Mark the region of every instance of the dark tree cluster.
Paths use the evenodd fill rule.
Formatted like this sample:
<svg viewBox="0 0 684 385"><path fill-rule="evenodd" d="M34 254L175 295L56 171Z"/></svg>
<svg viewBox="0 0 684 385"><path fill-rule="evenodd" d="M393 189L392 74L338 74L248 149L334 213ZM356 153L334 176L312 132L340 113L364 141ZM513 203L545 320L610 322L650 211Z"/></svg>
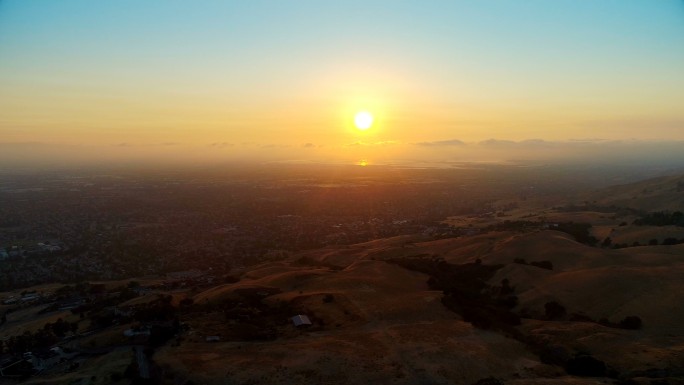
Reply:
<svg viewBox="0 0 684 385"><path fill-rule="evenodd" d="M545 309L545 315L548 320L556 320L565 317L566 313L565 307L559 303L555 301L551 301L546 303L544 307Z"/></svg>
<svg viewBox="0 0 684 385"><path fill-rule="evenodd" d="M639 226L677 226L684 227L684 215L681 211L669 212L662 211L658 212L654 212L644 215L640 218L637 219L632 223Z"/></svg>
<svg viewBox="0 0 684 385"><path fill-rule="evenodd" d="M597 359L590 355L584 354L579 354L567 361L566 367L565 367L568 374L572 375L588 377L602 377L606 375L607 368L605 362Z"/></svg>
<svg viewBox="0 0 684 385"><path fill-rule="evenodd" d="M520 317L510 310L517 305L517 298L510 293L502 294L503 292L512 290L508 283L503 283L501 288L494 288L485 283L504 265L487 265L480 262L457 265L448 263L440 258L396 258L387 261L408 269L421 272L429 275L428 284L432 289L443 290L442 303L451 310L461 315L466 322L470 322L473 326L484 329L502 330L512 334L518 334L513 327L520 324ZM507 288L503 289L504 284Z"/></svg>
<svg viewBox="0 0 684 385"><path fill-rule="evenodd" d="M56 343L69 331L74 331L78 328L76 323L69 323L60 319L53 323L46 323L43 328L33 332L27 331L20 335L9 337L5 342L5 348L8 353L19 354L41 348L48 348Z"/></svg>
<svg viewBox="0 0 684 385"><path fill-rule="evenodd" d="M556 230L567 233L573 236L576 241L592 246L596 246L598 244L598 240L591 233L591 224L587 223L581 223L568 222L564 223L559 223L557 227L553 228Z"/></svg>
<svg viewBox="0 0 684 385"><path fill-rule="evenodd" d="M553 266L552 262L547 260L541 261L532 261L528 263L524 258L515 258L513 262L517 264L518 264L528 265L540 268L549 270L553 270Z"/></svg>
<svg viewBox="0 0 684 385"><path fill-rule="evenodd" d="M624 329L631 330L637 330L642 328L642 321L640 317L636 316L627 316L618 323L612 322L606 318L602 318L597 322L600 324L607 327Z"/></svg>

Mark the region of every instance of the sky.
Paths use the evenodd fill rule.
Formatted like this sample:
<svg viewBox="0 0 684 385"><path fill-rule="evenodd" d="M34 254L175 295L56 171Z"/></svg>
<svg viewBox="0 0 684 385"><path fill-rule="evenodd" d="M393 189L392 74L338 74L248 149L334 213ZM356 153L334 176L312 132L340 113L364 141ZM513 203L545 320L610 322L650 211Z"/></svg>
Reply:
<svg viewBox="0 0 684 385"><path fill-rule="evenodd" d="M496 142L513 141L519 149L531 143L558 143L634 141L663 142L684 141L684 0L565 0L401 1L227 1L121 0L109 2L81 0L0 0L0 153L54 155L80 153L83 157L125 157L204 156L220 159L359 159L426 158L439 153L440 159L465 158ZM354 114L364 109L376 118L371 129L362 132L354 127Z"/></svg>

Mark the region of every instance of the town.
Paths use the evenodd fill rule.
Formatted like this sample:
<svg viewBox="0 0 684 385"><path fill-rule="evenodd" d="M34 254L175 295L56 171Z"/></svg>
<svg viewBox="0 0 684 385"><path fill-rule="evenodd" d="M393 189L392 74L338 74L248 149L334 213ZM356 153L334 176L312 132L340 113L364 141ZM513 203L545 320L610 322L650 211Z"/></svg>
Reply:
<svg viewBox="0 0 684 385"><path fill-rule="evenodd" d="M442 221L453 214L492 215L497 209L491 203L504 196L531 197L573 187L570 179L556 186L543 183L544 175L522 170L514 174L497 168L453 170L409 170L331 167L332 172L344 173L344 177L333 179L314 167L283 167L187 176L181 174L132 172L109 175L94 173L5 177L0 192L0 290L51 282L77 282L87 280L109 280L200 268L221 273L285 255L289 252L339 244L351 244L389 236L418 233L454 233L454 226L445 226Z"/></svg>

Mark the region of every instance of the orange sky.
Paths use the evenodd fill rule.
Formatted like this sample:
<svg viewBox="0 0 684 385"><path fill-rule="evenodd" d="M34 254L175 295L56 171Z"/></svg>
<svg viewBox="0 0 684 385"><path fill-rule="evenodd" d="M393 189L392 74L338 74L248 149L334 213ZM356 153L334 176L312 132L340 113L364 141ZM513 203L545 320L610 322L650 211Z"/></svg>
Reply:
<svg viewBox="0 0 684 385"><path fill-rule="evenodd" d="M390 2L330 4L303 1L254 3L169 4L165 2L101 4L76 0L38 5L9 0L0 5L0 143L36 142L54 146L73 145L99 148L94 153L135 149L157 157L171 147L195 151L204 148L231 150L233 157L267 158L280 153L282 158L337 159L413 157L418 143L457 140L472 144L488 139L565 141L578 139L684 141L684 29L682 4L676 1L585 4L574 1L514 3L499 0L487 6L471 2ZM372 129L362 132L352 126L355 112L367 109L376 117Z"/></svg>

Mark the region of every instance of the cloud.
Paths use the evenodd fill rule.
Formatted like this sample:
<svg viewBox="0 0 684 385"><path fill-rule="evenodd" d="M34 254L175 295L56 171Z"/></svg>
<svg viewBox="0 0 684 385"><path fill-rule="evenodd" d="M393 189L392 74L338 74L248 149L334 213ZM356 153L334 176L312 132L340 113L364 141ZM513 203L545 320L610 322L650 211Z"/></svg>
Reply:
<svg viewBox="0 0 684 385"><path fill-rule="evenodd" d="M363 146L367 147L374 146L386 146L395 145L399 144L399 142L389 140L391 141L383 141L373 142L371 143L358 141L345 145L345 147L354 147Z"/></svg>
<svg viewBox="0 0 684 385"><path fill-rule="evenodd" d="M312 143L306 143L302 145L302 147L307 148L312 148L316 146Z"/></svg>
<svg viewBox="0 0 684 385"><path fill-rule="evenodd" d="M521 141L518 143L522 145L539 146L548 146L556 144L553 142L546 141L542 139L528 139L526 140Z"/></svg>
<svg viewBox="0 0 684 385"><path fill-rule="evenodd" d="M479 145L486 146L508 146L517 144L517 143L513 141L508 140L492 139L494 138L486 140L485 140L478 143Z"/></svg>
<svg viewBox="0 0 684 385"><path fill-rule="evenodd" d="M462 141L457 139L452 139L450 140L436 141L426 142L422 142L416 143L416 145L421 146L463 146L466 144Z"/></svg>
<svg viewBox="0 0 684 385"><path fill-rule="evenodd" d="M211 147L220 148L229 147L233 147L234 145L234 144L226 142L215 142L210 145Z"/></svg>

